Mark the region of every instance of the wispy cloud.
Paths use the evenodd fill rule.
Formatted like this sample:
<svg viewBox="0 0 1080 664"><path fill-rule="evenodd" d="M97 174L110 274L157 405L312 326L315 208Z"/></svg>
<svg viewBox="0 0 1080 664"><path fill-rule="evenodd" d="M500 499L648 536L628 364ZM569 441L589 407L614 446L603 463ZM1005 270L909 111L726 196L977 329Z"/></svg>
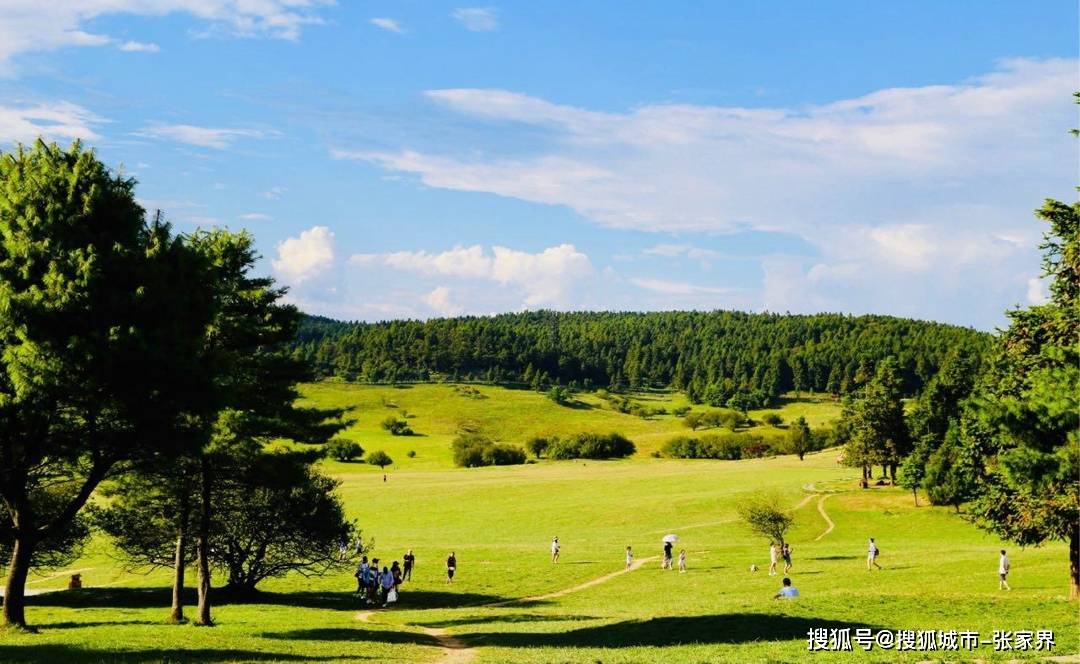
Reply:
<svg viewBox="0 0 1080 664"><path fill-rule="evenodd" d="M381 17L377 17L375 18L371 18L369 22L373 25L383 30L399 34L403 34L404 30L401 24L396 19Z"/></svg>
<svg viewBox="0 0 1080 664"><path fill-rule="evenodd" d="M270 215L263 213L253 212L238 215L240 219L251 221L255 221L268 220L272 218Z"/></svg>
<svg viewBox="0 0 1080 664"><path fill-rule="evenodd" d="M738 292L738 289L697 285L685 282L647 278L631 278L629 282L640 288L662 294L676 296L686 296L706 294L711 295L728 295Z"/></svg>
<svg viewBox="0 0 1080 664"><path fill-rule="evenodd" d="M21 142L25 143L32 142L40 136L50 140L67 141L76 139L97 140L101 138L91 125L105 123L104 119L81 106L63 101L61 102L41 103L22 106L10 106L0 105L0 143Z"/></svg>
<svg viewBox="0 0 1080 664"><path fill-rule="evenodd" d="M274 186L269 189L259 193L260 197L270 200L278 200L288 189L282 186Z"/></svg>
<svg viewBox="0 0 1080 664"><path fill-rule="evenodd" d="M497 11L494 7L468 7L466 8L457 8L452 12L452 16L468 30L480 32L493 31L498 30L500 26Z"/></svg>
<svg viewBox="0 0 1080 664"><path fill-rule="evenodd" d="M230 147L239 139L264 139L280 136L279 132L270 130L243 128L224 128L208 127L185 124L153 124L135 133L136 135L152 138L170 140L194 146L218 149L226 149Z"/></svg>
<svg viewBox="0 0 1080 664"><path fill-rule="evenodd" d="M193 2L182 0L110 0L106 2L87 0L42 1L38 0L7 0L0 3L0 68L4 67L13 55L30 51L46 51L69 47L101 46L118 43L121 49L126 44L139 44L135 41L121 42L110 35L90 31L94 20L106 15L127 14L153 17L176 13L185 13L201 21L209 32L231 35L296 40L304 26L322 23L317 11L320 5L332 4L326 0L200 0Z"/></svg>
<svg viewBox="0 0 1080 664"><path fill-rule="evenodd" d="M130 40L118 44L117 48L122 51L129 52L146 52L155 53L160 51L160 47L154 43L149 43Z"/></svg>

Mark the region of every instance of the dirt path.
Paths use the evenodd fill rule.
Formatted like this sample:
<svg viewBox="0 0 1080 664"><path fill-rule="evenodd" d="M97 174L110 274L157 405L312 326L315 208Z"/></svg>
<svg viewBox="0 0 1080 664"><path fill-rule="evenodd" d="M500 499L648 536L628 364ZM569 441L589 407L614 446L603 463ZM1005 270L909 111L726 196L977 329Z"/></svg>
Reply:
<svg viewBox="0 0 1080 664"><path fill-rule="evenodd" d="M466 664L476 657L476 650L444 629L418 626L422 633L434 639L439 647L443 649L443 657L437 661L441 664ZM362 622L377 624L373 618L375 611L364 611L356 614L356 619Z"/></svg>
<svg viewBox="0 0 1080 664"><path fill-rule="evenodd" d="M826 512L824 508L824 504L829 495L830 494L825 494L819 499L817 506L818 511L828 525L825 531L824 531L815 538L815 541L819 541L833 530L835 526L835 524Z"/></svg>
<svg viewBox="0 0 1080 664"><path fill-rule="evenodd" d="M560 597L598 585L602 584L616 577L641 568L645 563L658 560L660 556L652 556L635 560L629 569L625 568L571 587L545 594L532 596L488 604L479 605L483 607L500 607L552 599Z"/></svg>

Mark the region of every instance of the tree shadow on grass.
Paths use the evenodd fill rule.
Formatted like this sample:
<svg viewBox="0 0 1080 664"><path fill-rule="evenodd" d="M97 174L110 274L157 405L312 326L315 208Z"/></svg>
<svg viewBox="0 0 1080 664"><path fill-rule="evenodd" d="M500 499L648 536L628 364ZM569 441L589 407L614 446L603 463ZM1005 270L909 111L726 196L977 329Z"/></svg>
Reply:
<svg viewBox="0 0 1080 664"><path fill-rule="evenodd" d="M7 663L39 663L43 662L84 663L120 662L140 664L155 664L179 662L192 662L223 663L240 661L309 662L339 660L338 657L307 656L288 653L249 651L240 649L145 649L126 651L89 649L63 644L26 644L22 645L0 645L0 661ZM364 657L351 654L349 659L365 659Z"/></svg>
<svg viewBox="0 0 1080 664"><path fill-rule="evenodd" d="M860 559L860 556L850 555L837 555L835 556L827 556L807 557L806 560L823 560L827 561L842 560L853 560Z"/></svg>
<svg viewBox="0 0 1080 664"><path fill-rule="evenodd" d="M471 643L494 646L526 648L547 647L661 647L689 644L735 644L762 641L786 641L794 639L806 639L809 630L817 628L849 628L853 631L860 628L884 629L870 625L809 617L746 613L720 615L685 617L663 617L640 621L629 621L556 633L522 633L496 632L463 634L462 637Z"/></svg>
<svg viewBox="0 0 1080 664"><path fill-rule="evenodd" d="M261 634L261 638L290 641L297 640L367 642L374 642L386 644L401 644L438 647L441 643L434 637L426 634L401 631L355 628L313 628L292 630L281 632L266 632Z"/></svg>
<svg viewBox="0 0 1080 664"><path fill-rule="evenodd" d="M39 595L27 598L27 605L75 608L159 608L166 613L171 603L171 589L166 587L156 588L90 588ZM238 593L223 589L214 590L212 597L215 606L243 605L268 605L333 610L355 610L370 608L349 591L335 592L307 591L286 593L257 591L253 593ZM507 601L503 596L476 593L441 591L402 591L398 609L423 609L452 608ZM185 606L194 606L197 600L195 591L189 588L184 594Z"/></svg>
<svg viewBox="0 0 1080 664"><path fill-rule="evenodd" d="M495 623L555 622L562 621L584 621L598 619L594 616L574 615L551 615L527 613L519 614L494 614L482 617L474 616L457 619L414 623L425 627L442 628L474 624Z"/></svg>

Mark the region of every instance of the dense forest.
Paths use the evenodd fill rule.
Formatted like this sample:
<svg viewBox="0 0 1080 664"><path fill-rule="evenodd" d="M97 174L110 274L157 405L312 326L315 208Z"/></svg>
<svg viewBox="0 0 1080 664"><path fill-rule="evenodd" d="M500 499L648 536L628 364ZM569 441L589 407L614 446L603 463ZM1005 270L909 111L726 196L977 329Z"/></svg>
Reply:
<svg viewBox="0 0 1080 664"><path fill-rule="evenodd" d="M524 383L538 388L556 384L578 387L632 388L669 387L684 390L695 400L724 405L739 393L771 398L789 390L848 394L869 381L882 358L896 358L906 394L916 393L935 374L950 351L961 347L980 357L993 337L965 327L883 316L753 314L732 311L628 313L539 311L483 317L462 317L421 321L408 320L373 323L342 322L320 317L306 317L292 349L297 358L310 361L320 375L364 382L426 381L442 379Z"/></svg>

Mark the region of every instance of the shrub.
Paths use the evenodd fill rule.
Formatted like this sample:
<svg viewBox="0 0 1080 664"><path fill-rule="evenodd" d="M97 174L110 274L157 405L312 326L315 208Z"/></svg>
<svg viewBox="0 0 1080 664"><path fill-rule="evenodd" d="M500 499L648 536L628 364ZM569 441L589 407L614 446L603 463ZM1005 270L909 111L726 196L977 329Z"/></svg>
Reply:
<svg viewBox="0 0 1080 664"><path fill-rule="evenodd" d="M775 454L775 446L763 439L760 435L743 433L716 433L694 438L687 436L677 436L667 441L661 449L665 456L675 458L735 460L746 458L753 458Z"/></svg>
<svg viewBox="0 0 1080 664"><path fill-rule="evenodd" d="M325 454L329 457L341 462L349 462L364 455L364 449L357 443L353 441L341 438L333 438L325 445Z"/></svg>
<svg viewBox="0 0 1080 664"><path fill-rule="evenodd" d="M452 443L455 466L464 467L476 467L496 465L515 465L524 463L526 459L525 451L521 448L496 443L481 435L475 434L464 434L457 437Z"/></svg>
<svg viewBox="0 0 1080 664"><path fill-rule="evenodd" d="M541 437L533 437L526 442L525 446L528 451L538 458L543 456L544 452L550 447L550 442L547 438Z"/></svg>
<svg viewBox="0 0 1080 664"><path fill-rule="evenodd" d="M563 386L555 385L547 393L548 399L559 405L566 405L569 401L571 396L569 390Z"/></svg>
<svg viewBox="0 0 1080 664"><path fill-rule="evenodd" d="M415 458L416 454L415 450L409 450L407 453L407 457L410 458Z"/></svg>
<svg viewBox="0 0 1080 664"><path fill-rule="evenodd" d="M405 420L392 415L384 419L381 424L382 428L388 431L395 436L409 436L414 435L414 432Z"/></svg>
<svg viewBox="0 0 1080 664"><path fill-rule="evenodd" d="M549 448L548 454L551 459L572 459L576 458L597 459L620 458L633 454L636 450L634 444L624 436L618 433L601 434L591 433L580 433L571 437L555 441Z"/></svg>
<svg viewBox="0 0 1080 664"><path fill-rule="evenodd" d="M783 419L778 413L770 412L763 414L762 419L764 423L774 427L783 424Z"/></svg>
<svg viewBox="0 0 1080 664"><path fill-rule="evenodd" d="M677 417L682 417L691 411L691 406L681 406L673 409L672 414Z"/></svg>

